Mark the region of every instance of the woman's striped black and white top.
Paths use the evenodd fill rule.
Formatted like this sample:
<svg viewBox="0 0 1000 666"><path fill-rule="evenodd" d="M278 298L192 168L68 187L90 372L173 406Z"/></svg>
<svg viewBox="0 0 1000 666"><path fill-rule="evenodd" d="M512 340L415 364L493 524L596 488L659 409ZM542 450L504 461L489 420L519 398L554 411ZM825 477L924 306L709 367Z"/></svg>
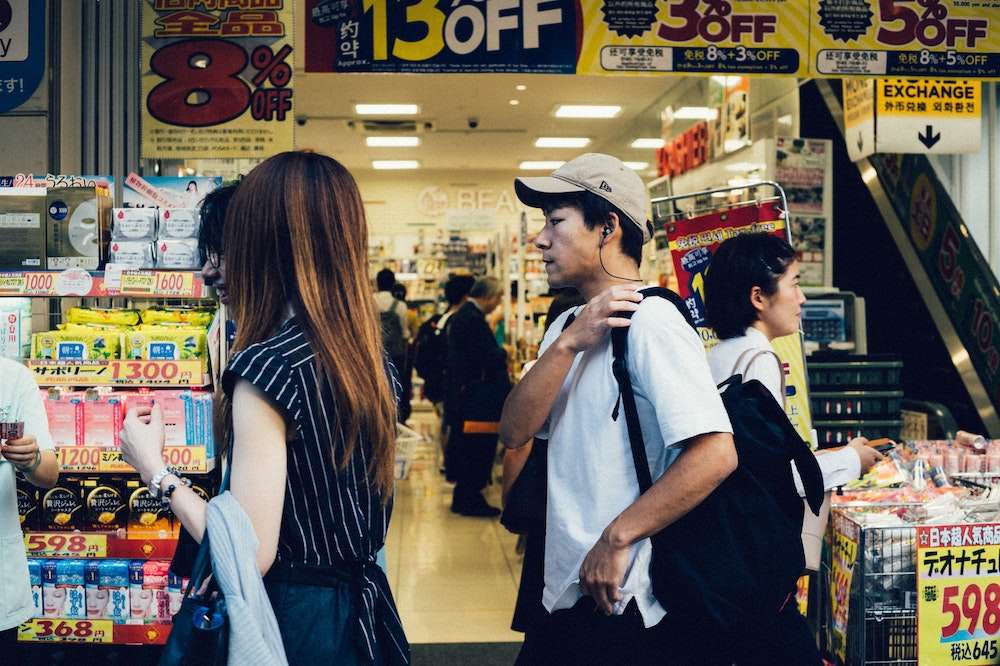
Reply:
<svg viewBox="0 0 1000 666"><path fill-rule="evenodd" d="M377 489L370 484L367 470L372 448L367 441L358 442L346 467L338 469L333 461L340 460L345 444L335 401L328 385L321 381L314 351L294 316L271 338L233 355L223 377L223 386L230 396L238 379L245 379L262 391L296 428L294 439L287 443L287 477L277 556L278 561L325 567L364 567L358 602L360 643L373 661L377 652L376 641L385 639L394 644L404 663L408 661L408 648L399 617L383 574L374 565L377 553L383 546L392 507L391 499L383 505ZM396 378L392 380L398 395Z"/></svg>

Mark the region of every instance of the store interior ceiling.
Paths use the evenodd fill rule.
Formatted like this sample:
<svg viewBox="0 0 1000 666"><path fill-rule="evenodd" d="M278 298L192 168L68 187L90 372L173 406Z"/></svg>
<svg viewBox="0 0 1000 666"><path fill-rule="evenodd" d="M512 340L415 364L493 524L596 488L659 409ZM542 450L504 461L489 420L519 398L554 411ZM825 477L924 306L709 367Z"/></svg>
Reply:
<svg viewBox="0 0 1000 666"><path fill-rule="evenodd" d="M523 161L565 161L584 152L607 152L628 162L647 163L636 171L647 178L655 174L655 148L631 148L634 139L661 137L661 112L666 105L704 104L707 78L665 77L594 77L561 75L477 74L309 74L297 71L295 92L296 144L299 149L313 149L336 157L351 170L372 170L375 160L417 160L420 170L476 170L519 171ZM616 117L605 119L556 118L555 109L562 104L613 105L622 107ZM355 104L416 104L419 110L415 115L358 115ZM367 137L388 137L417 136L420 144L414 147L369 147ZM542 148L534 144L541 137L590 139L584 147Z"/></svg>

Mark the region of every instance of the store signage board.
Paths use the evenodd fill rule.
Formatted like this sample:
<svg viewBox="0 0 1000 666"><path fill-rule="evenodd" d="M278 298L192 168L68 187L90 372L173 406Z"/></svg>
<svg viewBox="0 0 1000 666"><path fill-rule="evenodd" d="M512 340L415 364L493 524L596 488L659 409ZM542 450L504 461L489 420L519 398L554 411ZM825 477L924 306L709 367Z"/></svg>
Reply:
<svg viewBox="0 0 1000 666"><path fill-rule="evenodd" d="M685 302L706 347L710 347L717 343L715 333L707 325L704 302L704 280L711 263L713 253L724 240L743 233L764 232L786 238L786 224L779 211L777 204L772 202L759 205L749 205L708 213L691 218L667 222L666 231L678 285L678 292ZM776 352L783 361L789 393L786 402L786 411L790 420L805 441L811 441L811 416L800 335L794 335L776 339L773 343Z"/></svg>
<svg viewBox="0 0 1000 666"><path fill-rule="evenodd" d="M581 50L576 70L577 74L607 74L612 75L672 73L687 74L712 74L805 75L807 70L803 37L809 34L809 8L806 2L791 0L764 2L733 0L686 0L682 1L648 0L641 2L626 0L580 0L583 22Z"/></svg>
<svg viewBox="0 0 1000 666"><path fill-rule="evenodd" d="M918 664L940 666L955 664L966 666L985 666L995 664L1000 660L1000 523L981 523L977 524L917 526L917 596Z"/></svg>
<svg viewBox="0 0 1000 666"><path fill-rule="evenodd" d="M883 186L915 251L983 386L995 406L1000 404L1000 286L990 266L971 237L951 199L925 155L876 154L869 158L878 171Z"/></svg>
<svg viewBox="0 0 1000 666"><path fill-rule="evenodd" d="M510 73L574 74L576 62L576 4L575 0L530 0L505 5L502 13L499 3L421 1L416 3L385 0L305 0L306 72Z"/></svg>
<svg viewBox="0 0 1000 666"><path fill-rule="evenodd" d="M263 158L294 148L293 75L294 60L293 35L293 0L270 0L266 2L205 3L198 0L143 0L142 82L143 104L141 157L148 159Z"/></svg>
<svg viewBox="0 0 1000 666"><path fill-rule="evenodd" d="M45 0L1 0L0 5L0 113L16 109L32 97L44 77L46 57L45 32Z"/></svg>
<svg viewBox="0 0 1000 666"><path fill-rule="evenodd" d="M981 93L982 83L973 80L893 79L879 79L876 84L876 153L918 153L939 154L978 153L981 146Z"/></svg>
<svg viewBox="0 0 1000 666"><path fill-rule="evenodd" d="M847 662L847 651L849 616L854 569L857 564L859 532L857 524L835 511L833 517L833 531L829 597L831 605L831 613L829 629L830 649L843 663Z"/></svg>
<svg viewBox="0 0 1000 666"><path fill-rule="evenodd" d="M848 154L851 161L857 161L875 153L875 80L867 78L844 78L842 84L842 96L844 104L844 133Z"/></svg>
<svg viewBox="0 0 1000 666"><path fill-rule="evenodd" d="M29 360L27 365L34 375L39 386L136 386L143 387L204 386L203 363L199 360L184 360L174 361L116 360L69 361Z"/></svg>
<svg viewBox="0 0 1000 666"><path fill-rule="evenodd" d="M862 0L841 3L835 0L810 0L811 11L809 49L811 74L818 76L857 76L994 78L1000 76L1000 6L993 0Z"/></svg>

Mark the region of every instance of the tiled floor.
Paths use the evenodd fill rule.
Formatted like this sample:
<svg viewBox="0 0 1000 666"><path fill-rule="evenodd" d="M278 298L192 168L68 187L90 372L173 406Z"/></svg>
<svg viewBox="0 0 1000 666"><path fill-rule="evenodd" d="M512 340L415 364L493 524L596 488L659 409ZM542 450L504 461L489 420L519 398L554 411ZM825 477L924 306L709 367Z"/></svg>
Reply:
<svg viewBox="0 0 1000 666"><path fill-rule="evenodd" d="M389 579L410 643L494 642L521 641L521 634L511 631L510 625L521 568L521 557L515 552L516 538L501 527L496 519L461 517L450 512L451 487L438 471L439 459L436 442L428 441L417 446L408 478L398 483L394 511L389 531L386 552ZM434 432L435 426L433 414L416 413L409 424L426 433ZM492 504L499 506L499 488L495 483L486 495Z"/></svg>

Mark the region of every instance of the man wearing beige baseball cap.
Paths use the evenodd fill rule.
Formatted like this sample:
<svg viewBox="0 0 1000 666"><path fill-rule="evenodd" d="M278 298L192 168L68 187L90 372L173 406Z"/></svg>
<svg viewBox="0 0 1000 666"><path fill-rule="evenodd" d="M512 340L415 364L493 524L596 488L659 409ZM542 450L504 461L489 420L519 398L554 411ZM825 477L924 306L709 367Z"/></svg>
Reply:
<svg viewBox="0 0 1000 666"><path fill-rule="evenodd" d="M696 652L683 611L663 608L653 594L649 571L652 550L649 537L689 512L730 474L737 464L730 423L710 373L701 340L673 304L662 298L643 299L638 290L642 247L653 235L647 217L648 197L641 179L618 159L607 155L586 154L568 162L547 177L515 179L516 194L524 204L544 210L545 225L534 243L542 255L551 288L576 287L587 300L586 305L567 312L549 326L540 348L538 361L513 390L504 406L499 438L512 449L535 436L549 440L543 606L551 614L532 639L523 663L628 664L704 664ZM659 479L641 497L624 418L614 418L619 392L612 370L611 329L629 327L627 361L653 479ZM632 319L615 315L631 310Z"/></svg>

